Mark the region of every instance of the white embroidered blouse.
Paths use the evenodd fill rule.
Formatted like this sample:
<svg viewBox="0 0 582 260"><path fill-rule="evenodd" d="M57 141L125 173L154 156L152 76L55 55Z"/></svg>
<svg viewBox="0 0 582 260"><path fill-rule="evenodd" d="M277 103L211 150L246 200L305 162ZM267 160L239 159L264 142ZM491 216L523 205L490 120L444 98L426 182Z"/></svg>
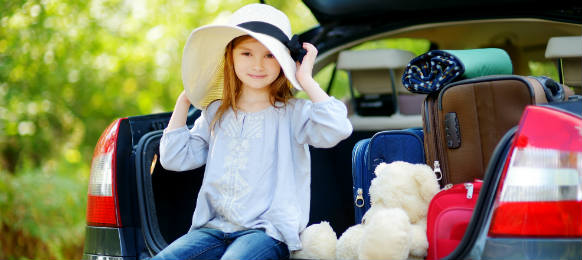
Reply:
<svg viewBox="0 0 582 260"><path fill-rule="evenodd" d="M160 162L165 169L176 171L183 171L197 168L206 164L203 182L198 195L191 228L210 227L230 232L254 228L264 229L266 234L277 240L285 242L290 250L301 250L299 234L307 225L309 216L310 196L310 157L308 144L317 147L332 147L352 133L352 127L347 117L347 110L344 104L331 96L328 100L316 103L301 99L290 99L285 107L278 103L278 108L271 106L261 111L249 113L239 111L236 117L232 109L224 113L222 122L216 125L211 135L210 124L219 105L220 101L212 103L195 122L191 130L186 127L165 131L160 142Z"/></svg>

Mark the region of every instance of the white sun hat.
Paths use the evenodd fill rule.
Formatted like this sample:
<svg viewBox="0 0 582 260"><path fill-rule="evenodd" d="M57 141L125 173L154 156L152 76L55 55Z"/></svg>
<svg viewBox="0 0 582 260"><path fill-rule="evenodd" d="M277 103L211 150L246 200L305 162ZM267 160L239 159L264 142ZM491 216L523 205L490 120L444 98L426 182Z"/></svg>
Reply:
<svg viewBox="0 0 582 260"><path fill-rule="evenodd" d="M296 69L296 63L294 59L301 60L306 51L302 47L296 36L292 36L290 23L288 17L282 12L271 6L263 4L249 4L239 9L233 13L226 25L210 25L199 27L191 33L185 45L182 60L182 78L186 94L189 99L195 107L205 109L210 102L222 98L224 57L225 49L228 43L235 38L244 35L249 35L264 45L278 61L287 79L296 89L302 90L295 77Z"/></svg>

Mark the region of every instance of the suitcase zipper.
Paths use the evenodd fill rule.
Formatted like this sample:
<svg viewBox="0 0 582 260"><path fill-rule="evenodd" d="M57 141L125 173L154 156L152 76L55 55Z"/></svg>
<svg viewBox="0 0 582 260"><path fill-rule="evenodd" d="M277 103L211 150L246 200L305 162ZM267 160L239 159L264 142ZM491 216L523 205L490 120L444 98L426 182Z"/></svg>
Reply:
<svg viewBox="0 0 582 260"><path fill-rule="evenodd" d="M358 188L357 191L357 195L355 201L355 205L360 208L362 208L364 205L363 190L362 188Z"/></svg>
<svg viewBox="0 0 582 260"><path fill-rule="evenodd" d="M441 173L442 175L441 184L446 184L450 183L449 176L447 161L445 157L446 152L443 145L445 145L441 141L445 138L443 134L442 128L442 123L439 116L439 107L437 101L435 105L434 103L432 108L433 118L433 132L437 134L434 139L435 141L435 161L439 162ZM439 97L444 93L440 92L436 100L440 99Z"/></svg>
<svg viewBox="0 0 582 260"><path fill-rule="evenodd" d="M355 205L359 208L363 208L365 201L363 195L363 183L366 183L363 179L366 174L362 174L361 179L356 176L358 172L363 172L367 172L367 166L365 169L363 166L365 165L361 162L365 161L365 148L368 143L366 142L358 142L356 148L355 147L356 153L354 157L353 155L352 161L352 165L357 169L352 169L352 174L353 182L355 186L356 190L356 197L354 201ZM361 158L364 160L355 160ZM362 168L365 170L362 171Z"/></svg>
<svg viewBox="0 0 582 260"><path fill-rule="evenodd" d="M434 161L434 171L433 169L435 176L436 174L437 181L440 181L442 178L443 177L442 174L440 167L440 164L438 160Z"/></svg>
<svg viewBox="0 0 582 260"><path fill-rule="evenodd" d="M448 183L448 180L443 172L445 166L440 166L441 157L439 136L436 134L438 127L438 120L437 116L438 108L436 102L438 97L437 93L433 93L428 95L423 103L423 110L425 114L423 118L423 122L425 125L426 130L424 134L425 136L425 151L427 164L432 164L436 167L432 170L436 173L438 172L437 179L442 186ZM439 165L438 170L436 165Z"/></svg>
<svg viewBox="0 0 582 260"><path fill-rule="evenodd" d="M472 183L464 183L464 185L467 191L466 196L467 199L472 199L474 187Z"/></svg>
<svg viewBox="0 0 582 260"><path fill-rule="evenodd" d="M429 129L426 134L427 134L429 138L428 139L429 143L428 156L430 156L430 161L428 162L433 162L434 164L434 161L438 160L438 158L436 148L436 136L435 131L434 110L433 108L435 104L435 99L434 98L430 98L430 100L427 96L427 110L426 108L428 126L427 129ZM432 150L429 148L433 148ZM429 144L434 144L432 145Z"/></svg>
<svg viewBox="0 0 582 260"><path fill-rule="evenodd" d="M449 184L445 185L442 189L443 190L447 190L453 187L453 184Z"/></svg>
<svg viewBox="0 0 582 260"><path fill-rule="evenodd" d="M468 199L472 199L474 191L474 184L472 183L464 183L464 187L466 190L466 198ZM451 183L449 183L444 186L441 191L448 190L454 187L456 187ZM458 190L460 188L454 188Z"/></svg>

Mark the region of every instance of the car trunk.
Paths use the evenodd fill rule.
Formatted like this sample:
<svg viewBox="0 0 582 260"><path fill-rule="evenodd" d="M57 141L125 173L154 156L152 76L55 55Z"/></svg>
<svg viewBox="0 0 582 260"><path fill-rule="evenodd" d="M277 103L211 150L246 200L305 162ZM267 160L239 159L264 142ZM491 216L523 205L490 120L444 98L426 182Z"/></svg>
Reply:
<svg viewBox="0 0 582 260"><path fill-rule="evenodd" d="M164 169L159 162L159 142L169 118L169 112L164 120L159 118L155 123L132 124L132 131L137 144L135 148L135 157L138 200L142 229L147 246L152 253L156 253L189 230L204 172L204 167L184 172L175 172ZM351 151L357 141L371 136L376 131L354 131L351 136L334 147L325 149L310 147L311 155L311 204L309 224L328 221L336 233L338 237L349 227L355 224L352 192ZM191 110L188 121L189 128L199 115L199 111Z"/></svg>
<svg viewBox="0 0 582 260"><path fill-rule="evenodd" d="M159 163L159 141L170 116L170 112L156 117L140 118L130 118L135 156L138 202L142 231L147 246L154 255L187 231L190 227L197 196L203 177L204 167L186 172L174 172L165 170ZM367 0L363 1L305 0L306 5L310 8L322 26L302 34L302 40L317 43L321 55L325 57L326 53L355 39L376 34L386 30L418 24L451 20L451 12L430 12L435 4L429 1L405 2L399 1L400 5L393 5L398 1L387 1ZM324 149L310 147L311 155L311 204L309 224L329 221L338 237L349 227L355 224L352 185L352 162L351 153L356 141L370 137L377 131L353 131L351 136L332 148ZM492 1L491 5L480 8L474 8L474 4L464 1L454 1L445 3L457 7L452 14L479 19L505 17L535 17L568 22L578 21L582 9L573 1L558 1L549 6L518 0L509 2L514 8L498 8L507 5L502 1ZM502 141L491 160L473 218L461 243L449 257L456 259L470 255L476 241L483 238L485 219L491 209L500 171L512 133L510 132ZM191 127L195 119L200 115L200 111L192 109L189 115L187 124ZM361 16L352 14L357 10ZM525 5L529 7L519 9Z"/></svg>

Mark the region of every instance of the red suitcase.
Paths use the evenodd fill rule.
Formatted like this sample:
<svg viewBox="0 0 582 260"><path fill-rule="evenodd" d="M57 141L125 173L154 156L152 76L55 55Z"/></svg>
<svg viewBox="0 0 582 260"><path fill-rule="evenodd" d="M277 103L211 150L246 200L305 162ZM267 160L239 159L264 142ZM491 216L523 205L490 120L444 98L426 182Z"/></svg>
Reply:
<svg viewBox="0 0 582 260"><path fill-rule="evenodd" d="M434 196L429 205L427 216L427 236L429 244L426 260L431 260L440 259L450 254L460 242L463 237L472 215L482 183L479 179L477 181L454 185L450 184Z"/></svg>

